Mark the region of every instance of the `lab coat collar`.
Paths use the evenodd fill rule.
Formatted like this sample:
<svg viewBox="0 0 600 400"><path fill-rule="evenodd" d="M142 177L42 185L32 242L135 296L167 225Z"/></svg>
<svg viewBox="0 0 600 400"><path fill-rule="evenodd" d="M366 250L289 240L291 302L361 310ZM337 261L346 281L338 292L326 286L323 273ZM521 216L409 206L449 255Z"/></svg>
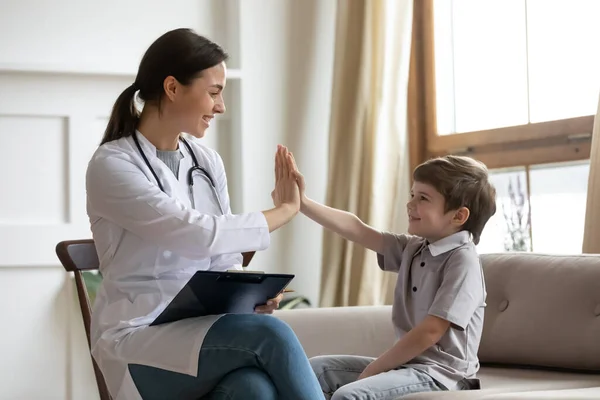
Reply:
<svg viewBox="0 0 600 400"><path fill-rule="evenodd" d="M150 154L156 157L157 151L156 147L138 130L136 128L137 137L143 149L145 154ZM184 159L190 157L189 153L186 146L179 141L178 149L183 157ZM185 136L181 136L185 139L189 141Z"/></svg>
<svg viewBox="0 0 600 400"><path fill-rule="evenodd" d="M145 154L151 154L152 156L156 156L156 148L140 131L136 129L135 134L136 132L137 138Z"/></svg>
<svg viewBox="0 0 600 400"><path fill-rule="evenodd" d="M439 255L455 249L469 242L470 240L470 233L467 231L460 231L453 234L429 244L429 248L431 255L435 257Z"/></svg>

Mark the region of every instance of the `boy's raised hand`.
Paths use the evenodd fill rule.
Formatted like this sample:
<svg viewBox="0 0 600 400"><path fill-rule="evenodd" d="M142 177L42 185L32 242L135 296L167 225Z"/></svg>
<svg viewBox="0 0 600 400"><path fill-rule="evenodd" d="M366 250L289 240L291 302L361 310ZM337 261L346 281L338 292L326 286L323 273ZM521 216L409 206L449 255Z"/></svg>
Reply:
<svg viewBox="0 0 600 400"><path fill-rule="evenodd" d="M301 211L307 199L305 192L305 179L298 169L293 153L288 150L286 146L278 146L278 150L276 154L275 170L276 184L285 176L291 176L295 181L299 190L300 198L300 209ZM274 201L277 199L273 196Z"/></svg>
<svg viewBox="0 0 600 400"><path fill-rule="evenodd" d="M300 191L301 203L301 208L306 199L305 190L306 187L305 182L305 178L300 172L297 166L293 153L290 152L291 159L292 165L292 173L296 180Z"/></svg>

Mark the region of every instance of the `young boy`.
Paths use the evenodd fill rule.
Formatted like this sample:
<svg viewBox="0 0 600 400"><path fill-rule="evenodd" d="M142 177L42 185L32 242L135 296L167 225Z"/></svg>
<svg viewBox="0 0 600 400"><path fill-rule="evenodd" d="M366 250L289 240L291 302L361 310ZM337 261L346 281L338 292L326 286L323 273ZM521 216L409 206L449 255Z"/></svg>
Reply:
<svg viewBox="0 0 600 400"><path fill-rule="evenodd" d="M377 359L354 356L322 356L311 359L311 363L325 394L333 400L354 399L372 399L391 400L410 393L428 391L472 389L478 387L479 383L475 376L479 368L477 353L482 332L486 292L480 261L475 247L488 220L496 211L494 187L489 183L486 165L467 157L448 156L430 160L417 167L412 175L414 181L407 206L409 235L381 232L365 224L353 214L325 206L306 198L304 178L295 168L301 195L301 212L324 227L377 253L378 264L384 270L398 273L392 312L392 321L399 341Z"/></svg>

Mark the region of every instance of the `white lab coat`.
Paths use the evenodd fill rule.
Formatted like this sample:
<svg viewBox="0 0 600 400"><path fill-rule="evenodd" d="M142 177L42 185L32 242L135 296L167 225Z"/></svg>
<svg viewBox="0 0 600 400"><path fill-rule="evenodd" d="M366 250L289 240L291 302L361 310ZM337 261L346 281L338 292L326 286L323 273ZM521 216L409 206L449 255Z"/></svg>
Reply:
<svg viewBox="0 0 600 400"><path fill-rule="evenodd" d="M156 148L138 131L140 145L167 193L162 192L139 152L132 137L123 138L100 146L89 163L86 177L88 213L103 276L103 282L97 294L92 313L91 336L92 353L103 373L112 396L117 400L141 399L127 368L128 363L138 363L196 376L199 352L207 331L219 316L188 319L153 327L148 326L197 270L225 270L239 267L242 261L241 252L266 249L270 242L269 228L261 212L231 215L225 172L221 158L215 151L200 144L193 138L187 138L201 166L209 170L226 213L222 216L209 182L196 175L194 182L195 209L191 208L187 175L194 162L184 145L179 146L184 157L180 160L179 179L156 155Z"/></svg>

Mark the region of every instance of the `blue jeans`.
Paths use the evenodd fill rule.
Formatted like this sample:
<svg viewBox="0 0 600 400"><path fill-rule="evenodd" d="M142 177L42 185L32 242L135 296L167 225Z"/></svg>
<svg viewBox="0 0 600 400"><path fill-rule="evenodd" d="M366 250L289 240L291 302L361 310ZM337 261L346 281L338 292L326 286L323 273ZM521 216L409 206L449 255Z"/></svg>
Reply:
<svg viewBox="0 0 600 400"><path fill-rule="evenodd" d="M361 380L357 380L361 373L374 359L369 357L353 356L345 356L321 356L312 358L310 362L323 390L328 400L396 400L409 394L421 392L446 390L447 389L425 373L412 368L400 368L367 378Z"/></svg>
<svg viewBox="0 0 600 400"><path fill-rule="evenodd" d="M230 314L222 317L209 329L200 351L197 377L137 364L129 364L129 371L143 399L148 400L160 399L197 400L250 400L254 399L267 400L283 399L288 400L321 400L325 398L301 345L291 328L285 322L268 315L250 314L246 315Z"/></svg>

